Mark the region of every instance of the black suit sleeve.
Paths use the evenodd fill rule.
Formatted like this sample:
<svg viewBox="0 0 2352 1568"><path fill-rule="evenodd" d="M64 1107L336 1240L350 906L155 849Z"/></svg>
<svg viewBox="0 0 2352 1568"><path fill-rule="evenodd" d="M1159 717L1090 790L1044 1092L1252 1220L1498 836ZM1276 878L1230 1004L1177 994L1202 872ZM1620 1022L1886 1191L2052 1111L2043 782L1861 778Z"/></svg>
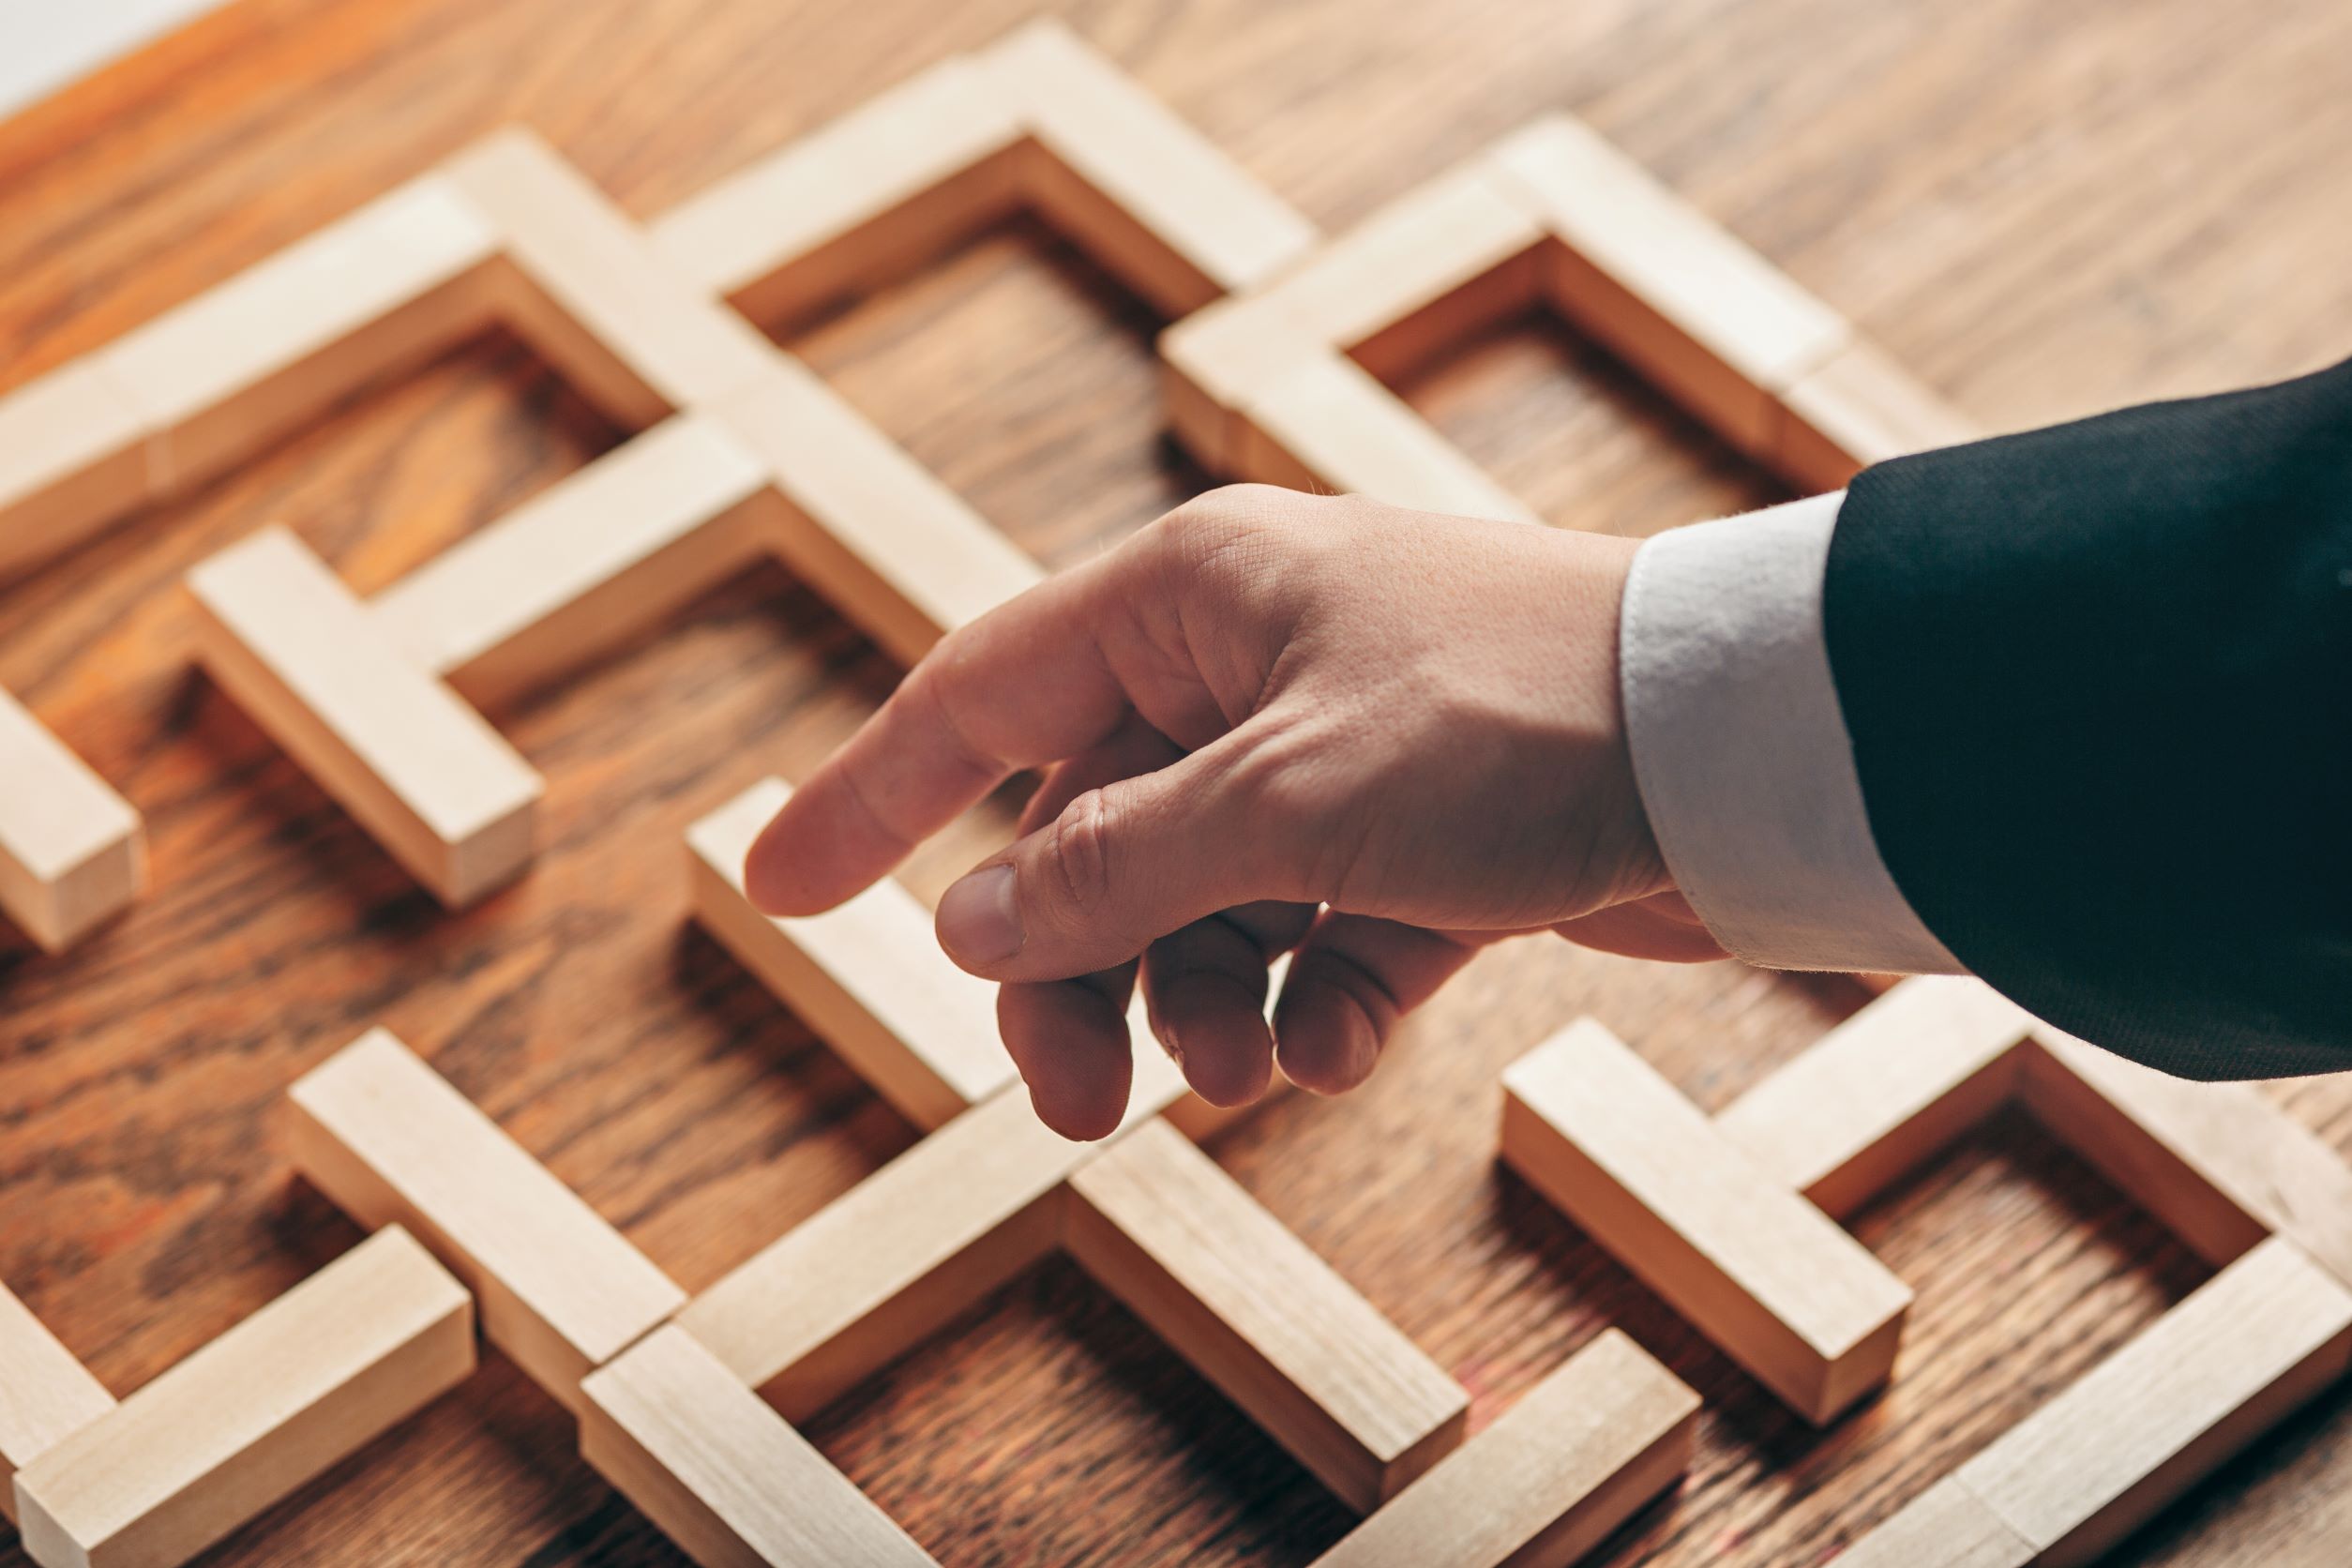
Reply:
<svg viewBox="0 0 2352 1568"><path fill-rule="evenodd" d="M1886 462L1852 484L1832 535L1825 586L1825 637L1875 837L1892 877L1922 919L1964 965L2040 1017L2088 1040L2185 1078L2252 1078L2352 1069L2352 362L2274 387L2127 410L2077 423Z"/></svg>

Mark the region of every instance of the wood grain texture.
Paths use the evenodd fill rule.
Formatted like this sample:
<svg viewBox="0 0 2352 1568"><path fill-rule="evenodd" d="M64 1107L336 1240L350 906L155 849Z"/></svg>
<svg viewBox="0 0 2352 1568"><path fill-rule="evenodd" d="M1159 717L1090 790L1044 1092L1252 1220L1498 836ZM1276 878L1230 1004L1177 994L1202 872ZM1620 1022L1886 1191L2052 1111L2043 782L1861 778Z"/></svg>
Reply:
<svg viewBox="0 0 2352 1568"><path fill-rule="evenodd" d="M1956 1479L2036 1547L2040 1561L2058 1568L2095 1562L2167 1499L2179 1477L2216 1462L2342 1374L2352 1353L2352 1294L2288 1241L2273 1238L2228 1266L2134 1342L2028 1418L1955 1472Z"/></svg>
<svg viewBox="0 0 2352 1568"><path fill-rule="evenodd" d="M363 604L301 540L274 526L202 563L188 578L206 671L427 886L451 907L464 906L521 873L533 851L542 780L500 734L448 687L401 656Z"/></svg>
<svg viewBox="0 0 2352 1568"><path fill-rule="evenodd" d="M1708 1117L1604 1027L1582 1019L1511 1065L1505 1075L1500 1156L1802 1415L1825 1425L1888 1378L1912 1297L1909 1289L1831 1219L1719 1131Z"/></svg>
<svg viewBox="0 0 2352 1568"><path fill-rule="evenodd" d="M686 1332L673 1325L657 1331L583 1384L582 1454L704 1568L845 1564L864 1568L915 1568L934 1561L820 1454Z"/></svg>
<svg viewBox="0 0 2352 1568"><path fill-rule="evenodd" d="M16 1519L14 1472L65 1438L106 1414L115 1404L111 1395L5 1286L0 1286L0 1515Z"/></svg>
<svg viewBox="0 0 2352 1568"><path fill-rule="evenodd" d="M777 921L752 908L742 887L745 858L757 833L791 797L789 785L764 780L692 826L688 834L695 918L780 1001L838 1052L895 1108L921 1127L933 1128L1009 1086L1018 1076L995 1029L996 988L958 969L937 946L928 909L895 879L886 878L835 910L811 917Z"/></svg>
<svg viewBox="0 0 2352 1568"><path fill-rule="evenodd" d="M0 796L0 912L40 946L53 952L64 948L127 906L144 882L144 848L139 817L127 802L6 691L0 689L0 776L8 780L6 796Z"/></svg>
<svg viewBox="0 0 2352 1568"><path fill-rule="evenodd" d="M1609 1330L1537 1385L1471 1444L1456 1451L1321 1558L1316 1568L1557 1568L1580 1557L1680 1477L1692 1451L1699 1398L1621 1333Z"/></svg>
<svg viewBox="0 0 2352 1568"><path fill-rule="evenodd" d="M683 1306L685 1293L396 1037L375 1029L298 1080L288 1092L287 1144L297 1169L356 1221L372 1229L398 1223L423 1241L475 1292L484 1333L555 1397L576 1404L580 1380Z"/></svg>
<svg viewBox="0 0 2352 1568"><path fill-rule="evenodd" d="M762 565L710 592L691 614L489 715L549 783L531 875L463 914L446 915L190 665L181 574L268 520L286 521L364 597L580 469L628 433L498 332L367 390L317 425L0 592L0 681L147 817L155 886L125 918L62 957L0 957L0 1275L110 1387L134 1389L320 1267L357 1232L289 1176L268 1129L288 1083L372 1024L437 1045L435 1067L683 1286L701 1290L901 1151L915 1133L686 920L685 827L765 776L801 777L887 689L915 637L879 650L785 570ZM1825 301L1972 422L2000 430L2314 369L2352 337L2352 289L2335 233L2352 173L2352 15L2319 0L2037 6L2027 0L1666 0L1638 8L1479 0L1440 8L1100 2L1066 8L1076 28L1329 234L1340 232L1549 108L1568 108ZM1216 1161L1471 1392L1474 1433L1612 1323L1706 1397L1689 1483L1604 1545L1599 1562L1740 1568L1821 1561L1964 1463L2202 1282L2209 1266L2025 1115L1997 1115L1852 1216L1858 1236L1918 1291L1898 1379L1863 1417L1812 1434L1492 1158L1500 1067L1574 1017L1595 1014L1711 1111L1812 1043L1862 1000L1838 985L1646 966L1528 942L1484 956L1348 1100L1294 1096L1216 1143ZM237 0L216 17L0 131L0 394L97 348L516 120L533 126L633 219L645 220L948 54L987 48L1030 8L1003 0L945 10L911 0ZM807 1422L818 1449L944 1562L1307 1563L1353 1523L1324 1488L1077 1267L1048 1261L969 1304L946 1331ZM1076 562L1208 482L1165 443L1150 309L1041 222L1012 218L841 309L792 323L786 343L1024 557ZM661 1532L579 1460L573 1422L495 1356L473 1380L236 1537L239 1562L314 1565L349 1549L456 1564L675 1563ZM1552 521L1639 535L1784 493L1569 327L1530 317L1436 358L1397 390L1500 484ZM2352 1392L2335 1391L2119 1551L2122 1563L2327 1564L2352 1490ZM2268 1087L2336 1149L2352 1149L2352 1083ZM926 901L1005 831L987 813L907 872Z"/></svg>
<svg viewBox="0 0 2352 1568"><path fill-rule="evenodd" d="M625 646L749 564L760 538L754 525L768 475L755 458L708 419L683 415L648 430L441 554L374 596L369 607L382 631L405 658L440 676L475 705L504 703L616 647Z"/></svg>
<svg viewBox="0 0 2352 1568"><path fill-rule="evenodd" d="M1141 1125L1075 1174L1064 1205L1065 1244L1076 1259L1359 1512L1370 1512L1459 1444L1467 1413L1467 1395L1278 1221L1274 1220L1181 1133L1162 1123Z"/></svg>
<svg viewBox="0 0 2352 1568"><path fill-rule="evenodd" d="M15 1478L24 1548L47 1568L159 1568L186 1561L467 1378L475 1366L473 1302L463 1288L403 1230L382 1231L34 1458Z"/></svg>
<svg viewBox="0 0 2352 1568"><path fill-rule="evenodd" d="M1925 1163L2017 1092L2021 1078L2021 1044L2033 1020L1987 987L1966 977L1917 977L1894 988L1840 1024L1799 1058L1720 1110L1716 1128L1774 1176L1834 1216L1851 1214L1912 1169Z"/></svg>
<svg viewBox="0 0 2352 1568"><path fill-rule="evenodd" d="M1842 1568L2027 1568L2035 1559L2035 1546L2008 1525L1998 1513L1956 1479L1948 1476L1854 1548L1835 1559Z"/></svg>

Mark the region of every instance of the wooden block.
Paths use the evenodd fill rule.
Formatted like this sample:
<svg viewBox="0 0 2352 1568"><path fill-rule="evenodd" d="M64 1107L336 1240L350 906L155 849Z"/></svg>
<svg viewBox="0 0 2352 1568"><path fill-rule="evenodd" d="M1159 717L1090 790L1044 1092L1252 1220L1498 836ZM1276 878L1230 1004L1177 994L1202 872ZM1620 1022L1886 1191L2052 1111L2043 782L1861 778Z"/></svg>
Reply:
<svg viewBox="0 0 2352 1568"><path fill-rule="evenodd" d="M2352 1282L2352 1172L2331 1148L2252 1085L2179 1080L2038 1025L2035 1048L2026 1054L2023 1089L2029 1105L2050 1129L2210 1262L2226 1264L2276 1231L2340 1278Z"/></svg>
<svg viewBox="0 0 2352 1568"><path fill-rule="evenodd" d="M688 829L695 916L771 991L858 1071L885 1099L921 1127L934 1128L1015 1082L1018 1072L1000 1041L995 1013L997 987L959 970L937 945L929 910L888 876L841 907L817 916L776 921L753 909L743 892L743 860L758 832L790 796L790 786L772 778L755 786Z"/></svg>
<svg viewBox="0 0 2352 1568"><path fill-rule="evenodd" d="M1619 354L1741 450L1769 460L1781 427L1777 397L1838 352L1850 333L1841 318L1573 116L1553 113L1502 141L1490 155L1506 188L1520 189L1530 212L1563 243L1545 251L1548 285L1557 307L1582 329Z"/></svg>
<svg viewBox="0 0 2352 1568"><path fill-rule="evenodd" d="M895 882L886 881L841 908L821 916L777 922L752 908L741 886L744 856L761 826L790 796L789 785L772 778L753 787L689 829L689 870L696 918L909 1120L932 1128L1013 1085L1018 1072L1002 1046L995 1018L995 988L958 970L938 948L929 912ZM1214 1136L1257 1108L1213 1108L1189 1092L1178 1068L1153 1036L1139 992L1128 1012L1135 1069L1128 1121L1157 1112L1196 1141ZM1270 996L1277 993L1287 957L1271 970ZM1278 1078L1269 1095L1287 1088Z"/></svg>
<svg viewBox="0 0 2352 1568"><path fill-rule="evenodd" d="M934 1560L813 1447L683 1329L663 1328L586 1380L581 1425L582 1453L588 1461L703 1568L813 1568L822 1564L916 1568Z"/></svg>
<svg viewBox="0 0 2352 1568"><path fill-rule="evenodd" d="M1505 1073L1502 1157L1722 1349L1817 1425L1831 1420L1889 1376L1911 1292L1846 1232L1739 1148L1638 1057L1593 1021L1586 1018L1515 1062Z"/></svg>
<svg viewBox="0 0 2352 1568"><path fill-rule="evenodd" d="M531 858L539 778L505 741L446 686L400 656L367 610L302 543L281 528L268 528L198 565L187 580L197 607L199 651L217 682L405 867L452 908L468 903L518 874Z"/></svg>
<svg viewBox="0 0 2352 1568"><path fill-rule="evenodd" d="M1060 1245L1062 1184L1100 1147L1068 1142L1038 1123L1023 1089L1016 1087L946 1123L689 1302L677 1320L745 1382L793 1421L811 1414Z"/></svg>
<svg viewBox="0 0 2352 1568"><path fill-rule="evenodd" d="M841 612L896 657L911 665L942 635L1043 580L1037 565L795 361L776 364L763 382L713 408L714 416L763 460L786 502L766 546Z"/></svg>
<svg viewBox="0 0 2352 1568"><path fill-rule="evenodd" d="M1395 505L1443 513L1527 521L1536 520L1533 513L1499 486L1361 367L1332 352L1294 367L1249 400L1235 476L1301 488L1364 494Z"/></svg>
<svg viewBox="0 0 2352 1568"><path fill-rule="evenodd" d="M1060 23L1045 18L1018 29L980 56L1042 154L1024 165L1028 195L1035 205L1145 299L1170 316L1183 315L1222 295L1259 284L1308 249L1315 238L1311 226L1251 175Z"/></svg>
<svg viewBox="0 0 2352 1568"><path fill-rule="evenodd" d="M2019 1086L2022 1047L2035 1020L1983 983L1961 977L1920 977L1892 988L1717 1114L1714 1126L1780 1182L1836 1217L1850 1214L2005 1103Z"/></svg>
<svg viewBox="0 0 2352 1568"><path fill-rule="evenodd" d="M377 1028L304 1076L289 1092L289 1152L303 1176L364 1227L403 1226L422 1240L479 1298L484 1334L554 1397L577 1408L580 1379L669 1318L686 1300L685 1293L611 1226L392 1034Z"/></svg>
<svg viewBox="0 0 2352 1568"><path fill-rule="evenodd" d="M97 359L71 362L0 398L0 581L30 569L95 534L143 504L150 494L148 426L136 402Z"/></svg>
<svg viewBox="0 0 2352 1568"><path fill-rule="evenodd" d="M449 165L449 178L496 227L514 277L527 286L507 291L506 318L548 359L615 420L636 429L725 396L757 380L784 356L743 318L682 279L656 256L644 234L573 168L528 130L512 127L478 143Z"/></svg>
<svg viewBox="0 0 2352 1568"><path fill-rule="evenodd" d="M968 59L949 58L682 203L648 226L654 249L678 275L704 293L720 295L772 327L840 298L871 290L1010 211L1018 203L1012 151L1025 134L991 75Z"/></svg>
<svg viewBox="0 0 2352 1568"><path fill-rule="evenodd" d="M1173 1063L1146 1035L1136 1044L1136 1071L1126 1116L1108 1140L1083 1144L1062 1138L1037 1120L1024 1088L1014 1085L938 1129L692 1300L677 1320L792 1421L811 1413L1061 1244L1063 1187L1070 1174L1141 1124L1197 1104Z"/></svg>
<svg viewBox="0 0 2352 1568"><path fill-rule="evenodd" d="M495 299L490 279L498 237L447 180L432 175L395 190L115 341L94 357L134 400L162 443L166 462L154 486L162 493L182 493L328 411L337 401L371 381L430 357L488 324Z"/></svg>
<svg viewBox="0 0 2352 1568"><path fill-rule="evenodd" d="M1073 1175L1065 1242L1074 1257L1351 1507L1368 1513L1461 1442L1469 1400L1461 1388L1178 1131L1160 1122L1139 1126Z"/></svg>
<svg viewBox="0 0 2352 1568"><path fill-rule="evenodd" d="M1956 1478L2037 1549L2036 1563L2059 1568L2093 1561L2174 1498L2341 1374L2352 1359L2352 1294L2287 1240L2274 1237L2230 1265L2119 1350L1959 1469Z"/></svg>
<svg viewBox="0 0 2352 1568"><path fill-rule="evenodd" d="M414 1239L397 1229L381 1232L162 1375L19 1470L17 1485L24 1549L45 1568L124 1568L178 1563L199 1553L470 1375L475 1365L471 1299Z"/></svg>
<svg viewBox="0 0 2352 1568"><path fill-rule="evenodd" d="M144 850L141 822L135 810L9 695L0 690L0 908L42 948L53 952L68 946L127 906L144 883Z"/></svg>
<svg viewBox="0 0 2352 1568"><path fill-rule="evenodd" d="M1857 339L1789 385L1781 398L1787 411L1772 466L1793 484L1812 491L1841 488L1862 467L1906 454L1966 443L1980 438L1983 431L1868 341Z"/></svg>
<svg viewBox="0 0 2352 1568"><path fill-rule="evenodd" d="M1832 1560L1837 1568L2025 1568L2035 1560L2035 1548L1954 1477L1947 1477Z"/></svg>
<svg viewBox="0 0 2352 1568"><path fill-rule="evenodd" d="M1500 189L1491 169L1480 159L1441 175L1386 206L1297 264L1253 298L1293 318L1317 340L1349 354L1376 377L1393 383L1485 324L1534 305L1539 293L1535 252L1545 233L1519 200Z"/></svg>
<svg viewBox="0 0 2352 1568"><path fill-rule="evenodd" d="M1237 474L1243 456L1244 409L1256 391L1279 380L1287 371L1330 354L1330 346L1318 342L1285 312L1253 295L1211 304L1167 329L1158 339L1164 400L1171 430L1202 466L1220 477Z"/></svg>
<svg viewBox="0 0 2352 1568"><path fill-rule="evenodd" d="M70 1435L105 1416L115 1405L108 1392L11 1292L0 1286L0 1516L17 1519L12 1475Z"/></svg>
<svg viewBox="0 0 2352 1568"><path fill-rule="evenodd" d="M1497 1421L1366 1519L1318 1560L1318 1568L1560 1568L1592 1549L1642 1506L1676 1484L1688 1468L1699 1400L1696 1394L1613 1328L1530 1391Z"/></svg>
<svg viewBox="0 0 2352 1568"><path fill-rule="evenodd" d="M761 504L773 505L765 465L709 419L686 414L660 424L557 484L489 527L468 536L375 596L369 608L385 637L412 665L441 676L477 706L505 701L629 641L751 563L762 548L764 529L746 514Z"/></svg>

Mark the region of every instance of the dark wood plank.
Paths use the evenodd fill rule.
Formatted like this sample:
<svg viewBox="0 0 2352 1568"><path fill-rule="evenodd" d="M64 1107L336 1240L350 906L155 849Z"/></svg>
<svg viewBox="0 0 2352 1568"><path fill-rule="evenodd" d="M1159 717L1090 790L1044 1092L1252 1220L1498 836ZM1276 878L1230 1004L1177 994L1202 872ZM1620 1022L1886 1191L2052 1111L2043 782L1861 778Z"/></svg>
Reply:
<svg viewBox="0 0 2352 1568"><path fill-rule="evenodd" d="M887 690L897 671L779 571L754 572L610 665L494 716L550 778L547 853L524 883L467 915L445 916L190 667L179 574L265 520L290 522L362 589L384 582L620 439L508 339L490 339L339 413L270 458L0 594L1 679L148 814L158 887L126 922L64 959L0 954L0 1272L117 1391L134 1387L352 1244L353 1229L286 1174L270 1117L292 1078L374 1022L393 1026L683 1282L699 1287L903 1147L913 1135L684 921L683 827L757 776L802 773ZM1666 0L1637 8L1492 0L1418 8L1105 0L1069 8L1075 23L1318 221L1335 228L1546 106L1575 107L1994 426L2309 369L2352 342L2352 282L2336 233L2352 174L2352 13L2339 4L1986 0ZM1606 1555L1613 1563L1820 1562L2192 1289L2205 1270L2023 1119L2004 1118L1861 1218L1861 1232L1922 1294L1895 1389L1827 1435L1802 1428L1492 1160L1500 1064L1577 1013L1594 1012L1707 1106L1718 1105L1856 1004L1839 984L1638 965L1532 942L1484 957L1356 1097L1285 1103L1217 1147L1219 1160L1472 1390L1482 1424L1607 1322L1625 1326L1708 1397L1696 1473ZM246 0L0 130L0 387L95 346L509 119L535 124L635 214L646 215L945 53L993 38L1026 8L896 0ZM1010 1289L814 1424L824 1450L949 1562L1303 1562L1347 1523L1321 1489L1107 1296L1059 1264ZM1160 435L1145 310L1049 234L1018 222L791 339L843 392L1042 558L1076 559L1205 484ZM562 1412L494 1356L479 1378L224 1546L234 1561L665 1562L675 1554L580 1463ZM1771 486L1571 335L1530 322L1469 345L1407 391L1436 422L1558 522L1641 533L1772 497ZM2287 1562L2352 1471L2352 1400L2340 1394L2258 1449L2132 1551L2147 1562ZM2352 1149L2352 1085L2322 1080L2287 1094L2297 1113ZM910 874L930 897L1003 825L987 813Z"/></svg>

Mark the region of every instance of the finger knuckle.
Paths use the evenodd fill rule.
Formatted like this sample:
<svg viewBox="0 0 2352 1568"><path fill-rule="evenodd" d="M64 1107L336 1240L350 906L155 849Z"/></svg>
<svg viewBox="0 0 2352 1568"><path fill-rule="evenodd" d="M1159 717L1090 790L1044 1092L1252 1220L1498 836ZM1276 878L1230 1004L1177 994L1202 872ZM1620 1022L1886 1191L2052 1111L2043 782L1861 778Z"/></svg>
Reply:
<svg viewBox="0 0 2352 1568"><path fill-rule="evenodd" d="M1089 789L1072 800L1056 819L1048 854L1062 906L1074 925L1092 925L1101 920L1109 907L1113 883L1114 813L1109 795L1102 789Z"/></svg>
<svg viewBox="0 0 2352 1568"><path fill-rule="evenodd" d="M1258 531L1270 504L1258 495L1269 487L1238 484L1208 491L1171 509L1160 520L1159 530L1164 544L1175 557L1195 561L1213 557Z"/></svg>

